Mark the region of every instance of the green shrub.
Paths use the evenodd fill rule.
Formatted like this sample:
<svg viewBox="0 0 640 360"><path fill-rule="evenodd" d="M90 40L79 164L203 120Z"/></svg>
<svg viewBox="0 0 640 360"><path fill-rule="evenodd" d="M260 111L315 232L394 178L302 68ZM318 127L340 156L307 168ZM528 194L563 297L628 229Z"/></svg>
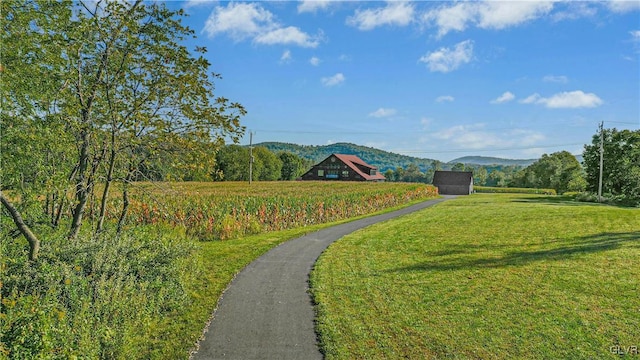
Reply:
<svg viewBox="0 0 640 360"><path fill-rule="evenodd" d="M619 206L636 207L640 207L640 199L636 199L623 195L615 195L608 193L602 194L601 202L606 204ZM574 199L580 202L599 202L598 194L587 192L583 192L575 194Z"/></svg>

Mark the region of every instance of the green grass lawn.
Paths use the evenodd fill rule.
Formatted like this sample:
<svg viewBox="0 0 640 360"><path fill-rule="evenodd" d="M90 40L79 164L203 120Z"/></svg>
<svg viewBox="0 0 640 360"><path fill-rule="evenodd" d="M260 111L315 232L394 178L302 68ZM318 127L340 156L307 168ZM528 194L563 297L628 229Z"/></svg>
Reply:
<svg viewBox="0 0 640 360"><path fill-rule="evenodd" d="M618 356L611 353L640 348L640 210L571 202L562 198L531 195L508 195L478 194L445 202L429 209L356 232L333 244L320 258L312 275L312 289L317 306L317 329L327 359L433 358L528 359L597 359Z"/></svg>

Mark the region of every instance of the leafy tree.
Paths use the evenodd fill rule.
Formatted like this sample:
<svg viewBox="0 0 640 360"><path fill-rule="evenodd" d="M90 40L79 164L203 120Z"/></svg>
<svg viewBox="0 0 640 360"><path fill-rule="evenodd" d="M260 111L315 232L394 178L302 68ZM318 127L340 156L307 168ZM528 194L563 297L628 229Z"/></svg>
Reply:
<svg viewBox="0 0 640 360"><path fill-rule="evenodd" d="M462 163L457 163L452 167L452 171L465 171L465 165Z"/></svg>
<svg viewBox="0 0 640 360"><path fill-rule="evenodd" d="M217 180L232 181L249 181L249 163L250 153L249 148L233 144L223 147L217 154L216 160L217 166L217 170L221 175L217 177ZM279 180L282 175L283 162L278 155L274 154L266 148L258 146L253 149L252 180L263 181L272 181Z"/></svg>
<svg viewBox="0 0 640 360"><path fill-rule="evenodd" d="M264 147L255 147L253 150L254 161L253 172L253 180L266 181L274 181L280 179L282 168L282 162L278 156Z"/></svg>
<svg viewBox="0 0 640 360"><path fill-rule="evenodd" d="M396 175L395 171L391 169L387 169L384 174L385 177L387 181L392 182L398 181L396 179Z"/></svg>
<svg viewBox="0 0 640 360"><path fill-rule="evenodd" d="M604 141L603 164L603 192L622 197L629 200L636 201L640 200L640 130L618 130L614 128L603 130ZM587 190L593 192L597 192L599 184L600 158L600 148L601 134L594 134L591 145L586 145L583 155L586 174Z"/></svg>
<svg viewBox="0 0 640 360"><path fill-rule="evenodd" d="M224 147L216 154L216 163L217 169L221 175L218 179L226 181L249 181L249 149L241 146L233 144Z"/></svg>
<svg viewBox="0 0 640 360"><path fill-rule="evenodd" d="M507 176L504 171L496 170L495 170L490 173L488 177L487 186L492 186L503 187L507 186Z"/></svg>
<svg viewBox="0 0 640 360"><path fill-rule="evenodd" d="M474 180L474 184L481 186L483 186L486 184L488 177L488 172L485 166L479 166L478 168L473 171Z"/></svg>
<svg viewBox="0 0 640 360"><path fill-rule="evenodd" d="M566 151L561 151L549 155L545 154L538 160L528 167L516 174L511 184L518 187L549 188L555 189L557 193L563 193L569 191L580 191L584 190L583 171L581 165L573 155Z"/></svg>
<svg viewBox="0 0 640 360"><path fill-rule="evenodd" d="M305 163L304 159L290 152L282 151L277 154L282 163L282 166L280 180L294 180L302 175L306 171Z"/></svg>
<svg viewBox="0 0 640 360"><path fill-rule="evenodd" d="M24 192L18 181L31 184L36 193L49 193L63 205L66 192L74 194L73 204L69 204L72 216L69 232L70 239L76 237L82 224L84 214L96 184L102 182L104 187L97 231L102 225L105 203L111 182L120 180L126 184L134 179L151 159L181 150L182 156L173 157L176 166L189 174L184 178L194 178L208 173L214 153L227 137L236 142L244 131L238 120L246 112L241 105L215 95L213 81L218 75L209 73L209 63L202 55L207 49L197 48L195 57L181 42L195 33L181 24L182 10L172 11L159 2L78 1L18 0L1 2L3 18L2 96L6 105L2 118L2 128L12 128L7 132L16 148L8 152L2 151L3 166L7 166L2 186ZM48 151L37 151L39 146Z"/></svg>
<svg viewBox="0 0 640 360"><path fill-rule="evenodd" d="M419 167L415 164L410 164L404 169L404 173L401 179L402 181L407 182L421 182L425 183L426 179L425 174L421 172Z"/></svg>

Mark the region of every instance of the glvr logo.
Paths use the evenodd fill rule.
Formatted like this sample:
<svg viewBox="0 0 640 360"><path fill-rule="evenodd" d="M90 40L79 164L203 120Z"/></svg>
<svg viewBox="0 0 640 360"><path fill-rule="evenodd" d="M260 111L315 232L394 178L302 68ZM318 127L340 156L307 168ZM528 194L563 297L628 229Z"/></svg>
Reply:
<svg viewBox="0 0 640 360"><path fill-rule="evenodd" d="M610 351L612 354L619 355L639 355L638 346L624 346L616 345L610 347Z"/></svg>

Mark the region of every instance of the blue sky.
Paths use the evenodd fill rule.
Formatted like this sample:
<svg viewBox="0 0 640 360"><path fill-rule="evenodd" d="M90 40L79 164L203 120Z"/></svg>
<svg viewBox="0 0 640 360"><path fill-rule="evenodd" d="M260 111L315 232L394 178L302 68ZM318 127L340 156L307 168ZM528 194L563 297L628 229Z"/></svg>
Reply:
<svg viewBox="0 0 640 360"><path fill-rule="evenodd" d="M309 145L349 142L413 156L447 161L466 155L494 156L512 158L534 158L564 149L578 155L595 133L601 120L608 127L640 129L640 1L575 2L551 1L464 2L406 1L198 1L168 2L171 8L183 7L189 15L187 23L199 37L188 46L206 46L213 71L223 76L216 83L217 94L243 104L249 113L242 120L248 131L254 132L254 142L278 141ZM249 144L248 132L241 144Z"/></svg>

